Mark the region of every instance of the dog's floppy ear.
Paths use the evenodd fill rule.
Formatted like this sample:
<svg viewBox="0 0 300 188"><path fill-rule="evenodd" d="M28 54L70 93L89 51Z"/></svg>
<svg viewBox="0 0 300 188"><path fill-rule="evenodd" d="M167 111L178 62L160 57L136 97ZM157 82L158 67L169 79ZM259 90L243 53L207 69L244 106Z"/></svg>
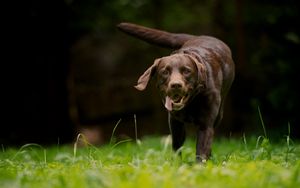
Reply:
<svg viewBox="0 0 300 188"><path fill-rule="evenodd" d="M152 76L153 76L160 61L160 59L156 59L153 64L153 65L148 68L140 77L138 80L138 82L136 86L134 87L138 90L143 91L146 87Z"/></svg>
<svg viewBox="0 0 300 188"><path fill-rule="evenodd" d="M196 65L198 73L198 83L199 87L205 88L207 84L206 70L205 66L201 63L194 57L188 54L186 54L189 59Z"/></svg>

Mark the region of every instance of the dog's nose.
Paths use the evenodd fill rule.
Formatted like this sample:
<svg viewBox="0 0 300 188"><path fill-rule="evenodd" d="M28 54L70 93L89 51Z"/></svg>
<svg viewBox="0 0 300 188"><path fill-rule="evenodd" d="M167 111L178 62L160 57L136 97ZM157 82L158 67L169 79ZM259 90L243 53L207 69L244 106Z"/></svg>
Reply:
<svg viewBox="0 0 300 188"><path fill-rule="evenodd" d="M175 83L171 83L170 87L173 89L181 89L183 87L182 83L178 82L173 82Z"/></svg>

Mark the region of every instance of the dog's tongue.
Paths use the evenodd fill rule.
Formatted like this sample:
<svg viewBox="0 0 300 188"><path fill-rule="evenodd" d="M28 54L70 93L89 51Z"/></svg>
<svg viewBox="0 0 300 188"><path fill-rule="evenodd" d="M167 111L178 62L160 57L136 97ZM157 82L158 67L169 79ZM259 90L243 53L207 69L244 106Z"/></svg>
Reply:
<svg viewBox="0 0 300 188"><path fill-rule="evenodd" d="M173 103L171 98L168 96L167 96L165 100L165 107L168 111L172 111L172 103Z"/></svg>

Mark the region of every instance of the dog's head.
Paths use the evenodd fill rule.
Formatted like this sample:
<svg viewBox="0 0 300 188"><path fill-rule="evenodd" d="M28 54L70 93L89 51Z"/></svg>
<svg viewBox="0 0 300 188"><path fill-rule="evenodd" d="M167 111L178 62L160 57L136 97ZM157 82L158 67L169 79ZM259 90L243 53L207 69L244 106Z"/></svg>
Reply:
<svg viewBox="0 0 300 188"><path fill-rule="evenodd" d="M173 54L175 55L168 56L161 58L155 60L154 64L145 71L143 75L139 78L138 83L135 88L141 91L145 89L149 81L152 76L156 75L157 79L157 85L161 93L165 107L169 111L178 111L184 108L191 97L202 88L205 88L206 78L205 67L200 63L198 63L197 59L190 55L186 54Z"/></svg>

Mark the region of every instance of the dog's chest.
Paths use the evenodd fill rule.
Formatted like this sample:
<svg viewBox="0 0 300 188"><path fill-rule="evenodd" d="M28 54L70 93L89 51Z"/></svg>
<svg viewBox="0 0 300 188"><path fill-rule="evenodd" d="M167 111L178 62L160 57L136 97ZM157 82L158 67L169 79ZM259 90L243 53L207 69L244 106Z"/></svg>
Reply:
<svg viewBox="0 0 300 188"><path fill-rule="evenodd" d="M196 124L196 119L194 115L183 112L174 112L176 113L170 112L170 116L175 119L186 124Z"/></svg>
<svg viewBox="0 0 300 188"><path fill-rule="evenodd" d="M192 124L190 125L194 125L201 126L203 123L203 121L208 114L207 113L208 111L206 110L210 108L210 106L209 101L206 96L204 96L200 94L198 94L185 108L179 111L169 112L171 117L187 125Z"/></svg>

